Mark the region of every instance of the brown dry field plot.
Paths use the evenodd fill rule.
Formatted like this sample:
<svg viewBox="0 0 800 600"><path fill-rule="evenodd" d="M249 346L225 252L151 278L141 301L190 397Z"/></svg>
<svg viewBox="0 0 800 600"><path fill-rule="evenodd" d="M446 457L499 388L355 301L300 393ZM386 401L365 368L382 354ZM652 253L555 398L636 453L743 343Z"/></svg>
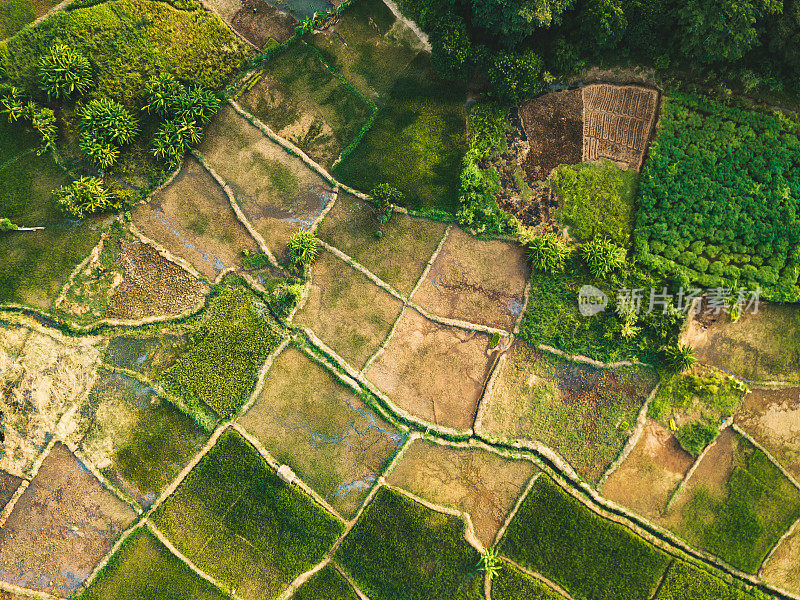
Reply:
<svg viewBox="0 0 800 600"><path fill-rule="evenodd" d="M522 165L530 181L544 181L553 169L561 165L577 164L582 161L583 117L583 103L581 90L569 90L544 95L534 99L524 101L519 108L519 112L527 138L530 144L530 150Z"/></svg>
<svg viewBox="0 0 800 600"><path fill-rule="evenodd" d="M289 465L298 476L322 496L335 509L346 518L352 518L365 499L372 485L396 452L402 438L394 428L372 412L355 394L332 374L299 350L289 347L279 355L270 369L263 389L255 404L238 422L258 439L278 462Z"/></svg>
<svg viewBox="0 0 800 600"><path fill-rule="evenodd" d="M753 389L747 395L734 419L737 424L760 444L789 472L800 481L800 388Z"/></svg>
<svg viewBox="0 0 800 600"><path fill-rule="evenodd" d="M800 526L794 528L793 532L776 547L774 553L764 564L760 573L761 578L765 581L795 594L800 594Z"/></svg>
<svg viewBox="0 0 800 600"><path fill-rule="evenodd" d="M761 303L757 315L745 310L737 322L732 323L727 315L707 315L702 313L691 320L683 337L683 342L692 345L699 361L724 370L745 381L762 382L773 381L800 382L800 307L791 304L781 305Z"/></svg>
<svg viewBox="0 0 800 600"><path fill-rule="evenodd" d="M11 499L23 481L23 479L14 475L1 471L0 472L0 511L2 511Z"/></svg>
<svg viewBox="0 0 800 600"><path fill-rule="evenodd" d="M188 343L188 339L185 333L179 329L172 331L162 329L157 335L149 335L146 331L138 335L134 332L117 336L111 339L103 355L103 362L112 367L133 370L151 382L156 380L163 371L173 364L184 351Z"/></svg>
<svg viewBox="0 0 800 600"><path fill-rule="evenodd" d="M506 440L525 439L537 440L555 450L572 465L579 474L595 484L622 450L629 437L643 403L658 381L655 373L647 367L625 367L617 369L601 369L585 364L568 362L532 348L523 342L517 340L506 355L506 359L489 395L485 398L481 413L481 431L492 437Z"/></svg>
<svg viewBox="0 0 800 600"><path fill-rule="evenodd" d="M364 374L394 401L399 407L427 422L466 431L472 427L477 406L494 360L489 347L490 335L439 324L429 320L414 309L407 308L387 347Z"/></svg>
<svg viewBox="0 0 800 600"><path fill-rule="evenodd" d="M156 240L173 254L184 259L211 281L218 273L228 267L241 265L241 254L243 250L258 251L258 246L245 227L238 221L226 195L223 190L197 160L188 156L173 182L155 195L146 203L138 205L132 212L134 224L145 235Z"/></svg>
<svg viewBox="0 0 800 600"><path fill-rule="evenodd" d="M695 459L681 448L677 440L670 430L652 420L648 420L640 439L629 456L606 481L601 490L604 496L649 518L661 517L669 499L693 463Z"/></svg>
<svg viewBox="0 0 800 600"><path fill-rule="evenodd" d="M106 316L113 318L134 320L147 317L176 315L192 308L202 301L209 288L198 280L183 268L164 257L153 247L139 241L122 241L122 249L117 264L123 268L123 279L110 298Z"/></svg>
<svg viewBox="0 0 800 600"><path fill-rule="evenodd" d="M94 385L89 398L93 414L92 423L80 446L83 456L94 465L112 482L143 506L150 506L165 488L197 453L210 436L193 421L170 404L157 397L154 390L125 375L104 372Z"/></svg>
<svg viewBox="0 0 800 600"><path fill-rule="evenodd" d="M105 488L74 456L64 445L57 443L42 465L38 473L13 509L6 524L0 532L0 580L31 589L63 595L72 595L110 549L116 539L135 518L135 512Z"/></svg>
<svg viewBox="0 0 800 600"><path fill-rule="evenodd" d="M357 369L362 368L370 357L385 340L402 308L402 302L372 282L363 274L327 251L322 251L311 269L311 285L306 304L295 314L294 321L312 329L321 340Z"/></svg>
<svg viewBox="0 0 800 600"><path fill-rule="evenodd" d="M446 229L446 224L428 219L411 217L401 213L394 213L387 224L380 224L375 206L347 194L340 193L335 204L316 231L318 237L353 258L402 294L410 294L439 243ZM376 231L381 231L381 237L377 238Z"/></svg>
<svg viewBox="0 0 800 600"><path fill-rule="evenodd" d="M427 275L414 295L413 300L422 307L439 316L465 320L478 324L511 330L523 308L524 291L531 273L525 252L519 245L501 241L476 239L460 229L454 226Z"/></svg>
<svg viewBox="0 0 800 600"><path fill-rule="evenodd" d="M230 186L240 207L253 226L264 238L271 251L281 260L285 260L287 239L299 228L309 228L331 199L333 192L328 183L303 163L267 137L256 127L236 113L232 107L226 104L220 110L216 118L209 127L199 150L212 168Z"/></svg>
<svg viewBox="0 0 800 600"><path fill-rule="evenodd" d="M423 440L416 440L405 452L387 479L389 484L405 489L429 502L442 506L448 506L469 514L478 538L486 547L492 547L496 536L530 479L539 470L532 462L508 459L479 448L459 448L441 445Z"/></svg>
<svg viewBox="0 0 800 600"><path fill-rule="evenodd" d="M659 96L657 90L636 86L621 86L606 84L592 84L581 88L583 108L583 136L582 157L583 161L592 161L609 158L623 168L640 170L649 139L656 117Z"/></svg>
<svg viewBox="0 0 800 600"><path fill-rule="evenodd" d="M246 110L257 117L279 135L295 144L326 169L330 169L341 153L355 138L375 108L371 103L348 87L327 68L318 51L308 44L295 44L271 58L256 84L241 95L238 101Z"/></svg>
<svg viewBox="0 0 800 600"><path fill-rule="evenodd" d="M294 16L262 0L208 0L208 6L246 40L261 49L269 39L273 39L282 44L291 37L298 22Z"/></svg>
<svg viewBox="0 0 800 600"><path fill-rule="evenodd" d="M58 434L68 439L79 437L88 425L88 417L80 408L94 380L96 366L99 359L101 340L93 337L69 338L51 330L48 334L32 331L18 354L0 361L0 410L3 414L5 440L3 446L4 452L0 453L0 469L18 476L26 475L53 435Z"/></svg>

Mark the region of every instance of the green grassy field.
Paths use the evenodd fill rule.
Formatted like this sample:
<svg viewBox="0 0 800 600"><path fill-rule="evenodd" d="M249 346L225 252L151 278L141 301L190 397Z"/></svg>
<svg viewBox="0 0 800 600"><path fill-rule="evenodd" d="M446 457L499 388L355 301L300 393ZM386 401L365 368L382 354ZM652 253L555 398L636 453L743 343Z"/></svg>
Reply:
<svg viewBox="0 0 800 600"><path fill-rule="evenodd" d="M128 538L99 574L88 589L78 597L82 600L230 600L229 596L197 575L192 570L169 551L157 538L144 528L139 528Z"/></svg>
<svg viewBox="0 0 800 600"><path fill-rule="evenodd" d="M476 600L482 597L482 576L477 569L479 554L463 539L465 523L457 517L435 512L388 488L381 488L337 552L336 560L347 570L361 590L372 600L420 600L430 598L441 600Z"/></svg>
<svg viewBox="0 0 800 600"><path fill-rule="evenodd" d="M174 544L202 569L230 588L237 588L241 596L248 599L276 596L293 578L320 562L343 529L343 525L295 486L291 486L280 480L254 447L232 429L223 433L216 444L191 472L176 491L153 515L154 522Z"/></svg>
<svg viewBox="0 0 800 600"><path fill-rule="evenodd" d="M666 576L654 600L752 600L756 597L745 591L734 587L708 572L681 560L675 560L670 566Z"/></svg>
<svg viewBox="0 0 800 600"><path fill-rule="evenodd" d="M466 119L463 106L466 91L460 84L442 81L434 76L427 63L427 58L421 55L393 88L385 104L380 110L372 127L356 148L337 165L332 174L354 188L368 192L381 183L388 183L405 194L405 206L417 209L437 209L453 212L458 208L459 181L462 159L467 149L466 132Z"/></svg>
<svg viewBox="0 0 800 600"><path fill-rule="evenodd" d="M563 596L535 578L530 576L507 563L501 563L502 567L498 575L493 578L491 592L493 600L563 600Z"/></svg>
<svg viewBox="0 0 800 600"><path fill-rule="evenodd" d="M358 596L344 577L333 566L328 565L301 586L296 593L292 596L292 600L358 600Z"/></svg>
<svg viewBox="0 0 800 600"><path fill-rule="evenodd" d="M540 476L507 529L498 547L501 554L559 584L576 600L649 600L669 562L669 557L621 525L602 518L565 492L548 476Z"/></svg>

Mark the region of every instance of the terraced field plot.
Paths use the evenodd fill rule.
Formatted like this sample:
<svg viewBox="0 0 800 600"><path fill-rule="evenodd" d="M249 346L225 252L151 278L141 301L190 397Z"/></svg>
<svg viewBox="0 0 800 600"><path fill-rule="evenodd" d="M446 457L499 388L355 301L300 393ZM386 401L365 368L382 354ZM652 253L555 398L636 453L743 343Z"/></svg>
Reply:
<svg viewBox="0 0 800 600"><path fill-rule="evenodd" d="M228 105L224 105L209 128L199 150L214 170L230 187L240 207L255 229L263 236L267 245L280 260L285 260L287 239L299 228L309 228L331 199L333 193L329 184L296 157L292 156L239 115Z"/></svg>
<svg viewBox="0 0 800 600"><path fill-rule="evenodd" d="M90 394L90 401L94 415L91 426L81 443L81 451L106 477L145 507L151 505L165 488L200 449L210 436L190 418L165 401L157 397L154 390L125 375L106 373L99 378Z"/></svg>
<svg viewBox="0 0 800 600"><path fill-rule="evenodd" d="M582 161L583 107L582 91L578 90L570 90L562 92L547 94L531 100L524 101L519 108L519 114L531 149L522 165L529 181L544 181L550 175L551 171L560 165L576 164Z"/></svg>
<svg viewBox="0 0 800 600"><path fill-rule="evenodd" d="M409 491L415 495L437 505L450 507L469 514L475 529L476 536L487 548L492 546L496 536L530 479L538 470L531 462L506 459L481 448L459 448L418 440L405 450L402 458L393 469L387 479L389 484Z"/></svg>
<svg viewBox="0 0 800 600"><path fill-rule="evenodd" d="M311 285L307 301L295 317L295 322L310 327L321 340L356 368L360 369L386 338L402 308L402 302L369 280L366 276L352 268L329 252L323 250L311 269Z"/></svg>
<svg viewBox="0 0 800 600"><path fill-rule="evenodd" d="M0 471L0 510L1 512L12 498L22 482L23 478L12 475L3 471Z"/></svg>
<svg viewBox="0 0 800 600"><path fill-rule="evenodd" d="M298 489L283 482L258 452L237 433L229 429L223 433L216 444L191 472L172 496L158 508L152 520L174 545L199 567L217 579L229 589L236 589L239 596L248 600L275 596L285 588L288 582L320 561L343 529L343 525Z"/></svg>
<svg viewBox="0 0 800 600"><path fill-rule="evenodd" d="M601 369L581 363L571 363L534 349L518 340L507 354L502 370L496 377L491 394L486 397L481 413L481 431L494 438L537 440L556 450L587 480L596 483L627 442L645 399L657 382L656 373L645 367L624 367L617 369Z"/></svg>
<svg viewBox="0 0 800 600"><path fill-rule="evenodd" d="M115 540L136 516L134 511L110 492L61 444L56 444L45 460L34 479L14 507L8 520L0 532L0 579L16 585L66 596L74 594L99 561L107 554Z"/></svg>
<svg viewBox="0 0 800 600"><path fill-rule="evenodd" d="M152 197L149 202L137 206L132 212L134 225L145 235L156 240L173 254L184 259L211 281L225 268L241 266L242 251L246 250L255 252L259 250L257 243L238 220L223 190L205 169L194 158L188 158L171 184Z"/></svg>
<svg viewBox="0 0 800 600"><path fill-rule="evenodd" d="M151 533L145 528L139 528L126 540L120 549L103 569L82 597L88 600L140 600L144 598L168 598L178 600L226 600L230 597L196 574L186 565L175 556Z"/></svg>
<svg viewBox="0 0 800 600"><path fill-rule="evenodd" d="M731 429L726 429L708 450L662 522L692 544L715 554L734 566L747 572L755 573L772 547L786 530L800 517L800 492L763 453Z"/></svg>
<svg viewBox="0 0 800 600"><path fill-rule="evenodd" d="M103 356L103 362L111 367L130 370L140 374L147 380L155 381L165 369L172 365L185 350L188 343L188 338L183 328L167 328L155 334L151 332L132 332L111 338Z"/></svg>
<svg viewBox="0 0 800 600"><path fill-rule="evenodd" d="M761 567L760 576L767 582L796 594L800 593L800 527L795 526L792 533L777 545L771 557Z"/></svg>
<svg viewBox="0 0 800 600"><path fill-rule="evenodd" d="M415 310L407 308L385 349L366 370L365 375L393 400L400 408L425 421L463 431L472 427L478 404L489 374L494 350L490 349L491 336L437 323L428 319Z"/></svg>
<svg viewBox="0 0 800 600"><path fill-rule="evenodd" d="M392 215L388 223L380 223L378 212L374 206L341 191L334 205L316 231L318 237L353 258L402 294L410 294L422 275L426 264L436 249L446 229L443 223L426 219L413 217L397 212Z"/></svg>
<svg viewBox="0 0 800 600"><path fill-rule="evenodd" d="M529 600L561 600L565 597L541 581L523 572L507 563L505 563L497 577L492 580L492 600L515 600L522 598Z"/></svg>
<svg viewBox="0 0 800 600"><path fill-rule="evenodd" d="M346 146L355 138L375 108L371 102L343 84L325 64L317 50L309 45L301 43L293 46L271 59L255 85L239 97L239 103L249 112L257 117L282 137L291 141L328 170Z"/></svg>
<svg viewBox="0 0 800 600"><path fill-rule="evenodd" d="M282 44L291 37L298 22L297 18L288 12L262 0L248 0L246 4L238 0L211 0L209 4L213 10L241 36L258 48L262 48L271 40Z"/></svg>
<svg viewBox="0 0 800 600"><path fill-rule="evenodd" d="M359 597L344 577L333 567L329 565L316 574L298 589L298 591L292 596L293 600L359 600Z"/></svg>
<svg viewBox="0 0 800 600"><path fill-rule="evenodd" d="M671 496L694 462L693 457L683 450L671 431L653 420L648 420L639 441L629 456L615 472L608 477L601 490L604 496L649 518L657 518L661 516Z"/></svg>
<svg viewBox="0 0 800 600"><path fill-rule="evenodd" d="M259 440L277 461L290 466L297 475L346 518L352 518L362 503L373 484L397 450L402 438L398 432L366 406L356 394L300 350L288 347L276 359L271 367L262 391L252 408L239 420L240 424Z"/></svg>
<svg viewBox="0 0 800 600"><path fill-rule="evenodd" d="M530 271L524 251L520 246L506 242L478 240L458 228L453 228L428 273L412 299L422 307L440 316L464 320L482 325L511 330L523 308L524 292Z"/></svg>

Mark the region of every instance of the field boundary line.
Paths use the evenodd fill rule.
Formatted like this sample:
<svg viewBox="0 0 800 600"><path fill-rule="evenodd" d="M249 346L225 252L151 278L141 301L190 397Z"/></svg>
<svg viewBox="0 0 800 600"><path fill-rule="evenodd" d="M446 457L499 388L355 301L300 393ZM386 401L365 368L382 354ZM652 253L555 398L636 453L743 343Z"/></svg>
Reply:
<svg viewBox="0 0 800 600"><path fill-rule="evenodd" d="M500 352L495 358L488 375L484 383L475 411L472 428L474 431L481 427L482 423L483 414L487 402L491 400L497 378L505 365L506 359L506 353L513 343L513 334L508 347Z"/></svg>
<svg viewBox="0 0 800 600"><path fill-rule="evenodd" d="M794 476L784 468L782 464L776 460L770 452L737 424L733 418L731 418L731 428L766 455L769 460L775 465L794 486L800 490L800 484Z"/></svg>
<svg viewBox="0 0 800 600"><path fill-rule="evenodd" d="M669 513L678 497L683 491L704 457L718 442L720 434L726 429L732 425L732 419L722 425L716 438L710 444L709 443L697 457L676 488L670 497L664 509L664 514Z"/></svg>
<svg viewBox="0 0 800 600"><path fill-rule="evenodd" d="M200 152L195 149L191 149L192 154L223 190L227 197L231 208L233 210L236 217L245 228L274 267L281 268L278 262L266 243L263 237L256 231L239 206L235 196L233 192L227 183L208 163Z"/></svg>
<svg viewBox="0 0 800 600"><path fill-rule="evenodd" d="M145 235L131 222L128 227L132 234L138 238L143 242L151 246L157 250L159 254L171 261L181 266L196 278L207 282L207 278L200 274L189 262L182 258L174 255L167 249L159 243Z"/></svg>
<svg viewBox="0 0 800 600"><path fill-rule="evenodd" d="M493 547L498 547L508 527L529 494L538 478L543 474L540 472L534 473L517 499L514 506L505 519L501 527L496 534L493 543Z"/></svg>
<svg viewBox="0 0 800 600"><path fill-rule="evenodd" d="M258 56L262 49L257 46L252 42L248 40L240 33L219 14L213 9L213 5L204 0L199 0L199 4L206 10L213 14L218 19L228 27L236 36L239 40L245 43L251 50L255 50Z"/></svg>
<svg viewBox="0 0 800 600"><path fill-rule="evenodd" d="M88 589L99 574L121 547L130 537L135 531L143 526L145 521L142 515L139 515L128 528L123 532L112 546L108 553L104 557L92 570L87 578L81 584L84 589Z"/></svg>
<svg viewBox="0 0 800 600"><path fill-rule="evenodd" d="M382 280L380 278L347 254L335 247L321 240L320 245L335 256L368 278L376 285L380 287L393 296L405 304L409 301L390 285Z"/></svg>
<svg viewBox="0 0 800 600"><path fill-rule="evenodd" d="M640 366L644 363L637 361L621 361L605 363L582 355L573 355L549 345L540 344L536 347L540 350L559 356L573 362L583 363L600 368L615 368L629 366Z"/></svg>
<svg viewBox="0 0 800 600"><path fill-rule="evenodd" d="M332 560L330 556L326 554L325 558L319 563L315 565L310 569L300 574L294 579L289 584L287 588L277 596L276 600L289 600L299 588L315 575L326 567Z"/></svg>
<svg viewBox="0 0 800 600"><path fill-rule="evenodd" d="M333 195L330 201L326 205L322 212L316 218L309 228L312 233L321 225L324 219L333 207L338 199L339 189L340 189L337 184L334 188Z"/></svg>
<svg viewBox="0 0 800 600"><path fill-rule="evenodd" d="M537 572L532 571L509 558L502 555L500 558L518 570L531 577L541 582L567 600L574 600L574 598L563 588L554 582Z"/></svg>
<svg viewBox="0 0 800 600"><path fill-rule="evenodd" d="M375 360L383 353L390 342L406 311L406 305L404 304L401 309L390 330L387 336L378 348L367 361L361 369L360 374L364 374L370 367Z"/></svg>
<svg viewBox="0 0 800 600"><path fill-rule="evenodd" d="M95 260L99 258L108 236L107 230L102 232L99 240L86 257L74 268L67 280L60 290L59 294L53 303L53 307L57 309L62 302L66 299L67 292L77 277L79 273Z"/></svg>
<svg viewBox="0 0 800 600"><path fill-rule="evenodd" d="M23 150L0 165L0 172L4 169L17 161L22 158L36 151L37 149L35 146L30 148ZM1 43L4 40L0 40ZM9 39L8 37L4 39ZM13 34L11 37L16 34Z"/></svg>
<svg viewBox="0 0 800 600"><path fill-rule="evenodd" d="M360 600L370 600L368 596L359 588L355 582L351 577L335 560L331 558L330 565L331 563L338 573L343 576L353 589Z"/></svg>
<svg viewBox="0 0 800 600"><path fill-rule="evenodd" d="M7 521L10 517L17 503L24 493L30 486L38 473L43 463L49 455L57 442L56 436L53 436L45 447L32 464L29 474L23 480L9 501L0 513L0 530L4 527Z"/></svg>
<svg viewBox="0 0 800 600"><path fill-rule="evenodd" d="M250 409L254 405L261 393L269 371L277 358L291 341L291 337L287 335L275 350L269 355L259 371L255 385L251 394L247 401L236 413L233 418L234 423Z"/></svg>
<svg viewBox="0 0 800 600"><path fill-rule="evenodd" d="M651 403L657 394L661 386L659 381L646 399L641 408L638 414L635 428L631 435L618 456L601 477L596 486L599 491L606 482L609 477L625 462L642 437L647 421L647 414Z"/></svg>
<svg viewBox="0 0 800 600"><path fill-rule="evenodd" d="M409 491L391 484L384 482L382 486L402 495L411 500L420 504L433 511L450 515L462 519L465 524L465 528L463 536L466 542L481 554L487 551L485 547L475 534L474 527L469 513L446 506L434 503L424 499Z"/></svg>
<svg viewBox="0 0 800 600"><path fill-rule="evenodd" d="M198 567L194 563L172 544L170 540L147 518L142 521L144 526L151 533L177 558L193 571L194 573L221 590L238 600L240 598L233 591L229 591L217 580Z"/></svg>
<svg viewBox="0 0 800 600"><path fill-rule="evenodd" d="M650 600L655 600L663 585L666 580L668 575L671 568L675 562L676 558L671 555L670 560L660 578L658 582L652 595L650 596Z"/></svg>
<svg viewBox="0 0 800 600"><path fill-rule="evenodd" d="M33 598L43 600L63 600L62 598L37 590L26 588L12 584L0 579L0 590L1 590L26 598Z"/></svg>
<svg viewBox="0 0 800 600"><path fill-rule="evenodd" d="M514 335L519 335L521 328L522 322L528 306L530 299L530 295L532 287L529 277L524 290L523 295L523 301L522 306L516 320L512 331Z"/></svg>
<svg viewBox="0 0 800 600"><path fill-rule="evenodd" d="M408 296L408 300L412 301L414 295L427 277L433 264L438 256L446 241L449 237L450 232L453 227L453 224L448 224L436 248L427 262L420 277L417 281L416 284Z"/></svg>
<svg viewBox="0 0 800 600"><path fill-rule="evenodd" d="M793 524L778 540L773 546L768 554L762 562L758 570L757 575L760 579L764 570L767 565L771 560L778 547L787 539L793 535L800 527L800 517Z"/></svg>
<svg viewBox="0 0 800 600"><path fill-rule="evenodd" d="M429 41L429 36L413 21L404 16L397 5L393 0L383 0L386 5L392 12L398 20L405 24L418 38L422 45L424 50L431 53L431 45Z"/></svg>
<svg viewBox="0 0 800 600"><path fill-rule="evenodd" d="M254 447L271 468L277 472L282 465L271 454L263 445L260 441L249 433L238 422L232 422L231 427L249 443ZM307 484L303 481L301 477L293 471L297 487L325 510L342 523L346 525L347 521L320 495Z"/></svg>
<svg viewBox="0 0 800 600"><path fill-rule="evenodd" d="M68 444L67 446L72 453L92 474L101 484L108 491L117 497L118 499L126 504L136 512L137 516L141 516L143 513L141 506L131 497L126 493L119 489L106 477L99 470L91 461L89 461L76 445L72 449Z"/></svg>

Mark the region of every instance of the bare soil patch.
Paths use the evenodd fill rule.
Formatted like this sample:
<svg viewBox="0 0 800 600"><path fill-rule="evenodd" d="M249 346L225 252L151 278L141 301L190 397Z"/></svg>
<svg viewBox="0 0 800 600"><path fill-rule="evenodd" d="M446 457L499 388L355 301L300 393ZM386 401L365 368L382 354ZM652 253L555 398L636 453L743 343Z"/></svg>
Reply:
<svg viewBox="0 0 800 600"><path fill-rule="evenodd" d="M629 456L615 472L607 479L601 490L604 496L649 518L660 517L670 497L693 463L693 457L683 450L670 430L652 420L648 420L640 439Z"/></svg>
<svg viewBox="0 0 800 600"><path fill-rule="evenodd" d="M795 594L800 594L800 527L796 527L793 533L785 539L777 546L773 555L765 565L760 575L764 581Z"/></svg>
<svg viewBox="0 0 800 600"><path fill-rule="evenodd" d="M70 338L52 331L47 334L32 330L20 352L0 365L0 411L2 415L4 442L0 448L0 468L16 476L27 475L36 459L54 434L58 433L68 439L79 439L88 426L90 416L86 410L86 394L93 384L102 341L92 337Z"/></svg>
<svg viewBox="0 0 800 600"><path fill-rule="evenodd" d="M582 88L583 112L583 136L582 157L583 161L592 161L602 159L612 160L624 168L640 170L657 114L659 95L655 89L636 86L621 86L606 84L592 84Z"/></svg>
<svg viewBox="0 0 800 600"><path fill-rule="evenodd" d="M10 474L0 470L0 511L2 511L11 499L23 480L22 478Z"/></svg>
<svg viewBox="0 0 800 600"><path fill-rule="evenodd" d="M706 314L704 305L700 314L692 318L683 337L683 342L691 345L695 350L699 361L719 368L747 381L771 381L800 382L800 307L791 304L781 305L761 302L757 315L745 310L737 322L733 323L726 314Z"/></svg>
<svg viewBox="0 0 800 600"><path fill-rule="evenodd" d="M110 366L139 372L142 376L151 381L155 381L163 371L173 364L186 349L188 342L188 336L180 330L170 331L162 331L160 335L123 335L115 337L110 340L103 357L103 361Z"/></svg>
<svg viewBox="0 0 800 600"><path fill-rule="evenodd" d="M409 294L421 276L428 261L437 247L446 229L445 224L427 219L413 217L400 213L393 214L388 223L379 223L379 212L374 205L341 192L333 207L317 230L318 237L352 257L384 281L403 294Z"/></svg>
<svg viewBox="0 0 800 600"><path fill-rule="evenodd" d="M422 420L464 431L472 427L478 403L488 376L494 351L489 350L490 335L434 323L409 307L405 312L386 349L370 366L365 374L399 406Z"/></svg>
<svg viewBox="0 0 800 600"><path fill-rule="evenodd" d="M530 182L546 180L553 169L564 164L576 164L582 161L583 133L583 100L581 90L569 90L548 94L523 102L520 106L519 111L525 133L530 145L530 150L523 164L526 173Z"/></svg>
<svg viewBox="0 0 800 600"><path fill-rule="evenodd" d="M800 479L800 387L776 389L753 389L750 394L746 395L743 403L734 419L737 424L772 454L775 459L779 463L797 479Z"/></svg>
<svg viewBox="0 0 800 600"><path fill-rule="evenodd" d="M386 338L402 308L402 302L372 282L368 278L327 251L322 251L312 268L312 281L307 301L294 320L312 329L316 335L336 352L357 369L361 368Z"/></svg>
<svg viewBox="0 0 800 600"><path fill-rule="evenodd" d="M293 34L298 21L293 15L263 0L208 0L208 5L239 34L258 48L262 48L269 39L274 39L280 44L289 39Z"/></svg>
<svg viewBox="0 0 800 600"><path fill-rule="evenodd" d="M16 585L69 597L79 589L94 567L109 551L115 540L136 516L134 511L110 492L62 444L56 444L31 484L18 501L0 535L0 579Z"/></svg>
<svg viewBox="0 0 800 600"><path fill-rule="evenodd" d="M328 183L303 163L301 159L293 156L236 113L232 107L224 105L209 128L200 150L211 166L230 186L242 210L254 227L263 237L274 254L281 260L286 260L286 245L290 236L299 228L308 228L319 215L332 197L333 192Z"/></svg>
<svg viewBox="0 0 800 600"><path fill-rule="evenodd" d="M209 290L208 286L200 282L185 269L167 259L151 246L138 241L123 241L117 264L123 268L123 280L116 288L110 300L106 316L121 319L140 319L146 317L180 314L198 304Z"/></svg>
<svg viewBox="0 0 800 600"><path fill-rule="evenodd" d="M657 377L651 369L644 367L624 367L616 369L601 369L581 363L573 363L534 349L523 342L517 340L509 351L501 372L496 377L491 395L484 399L482 414L482 430L493 437L508 440L527 439L536 440L554 449L575 468L578 474L595 484L622 450L629 438L644 400L657 383Z"/></svg>
<svg viewBox="0 0 800 600"><path fill-rule="evenodd" d="M530 271L524 249L516 244L494 240L479 240L458 228L453 228L426 277L414 295L413 300L434 314L509 330L513 329L515 322L523 307L524 291L530 275Z"/></svg>
<svg viewBox="0 0 800 600"><path fill-rule="evenodd" d="M349 389L324 368L296 348L287 348L277 358L271 368L262 391L255 404L239 421L280 463L289 465L298 476L346 518L353 517L375 481L397 450L402 438L394 428L374 413Z"/></svg>
<svg viewBox="0 0 800 600"><path fill-rule="evenodd" d="M432 503L451 507L469 514L478 538L487 547L491 547L498 532L530 479L539 470L532 462L507 459L482 449L459 448L418 440L406 450L401 460L394 468L388 478L388 483L404 489Z"/></svg>
<svg viewBox="0 0 800 600"><path fill-rule="evenodd" d="M223 190L203 167L194 158L188 157L184 162L182 169L171 184L152 197L148 203L138 205L133 212L134 223L145 235L157 241L175 255L184 258L203 275L212 281L226 267L241 266L242 250L259 251L258 246L241 223L237 219Z"/></svg>

